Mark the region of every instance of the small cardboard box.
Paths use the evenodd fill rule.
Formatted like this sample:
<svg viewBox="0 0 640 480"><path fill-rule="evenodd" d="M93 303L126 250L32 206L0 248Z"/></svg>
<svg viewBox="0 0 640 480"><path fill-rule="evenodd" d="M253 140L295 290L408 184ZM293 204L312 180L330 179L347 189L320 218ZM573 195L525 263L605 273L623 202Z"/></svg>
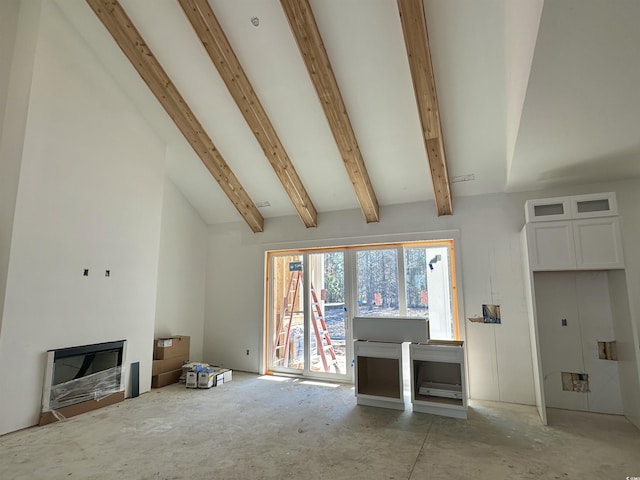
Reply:
<svg viewBox="0 0 640 480"><path fill-rule="evenodd" d="M171 337L157 339L154 343L154 359L159 360L181 357L185 360L189 360L190 344L190 336L175 336Z"/></svg>
<svg viewBox="0 0 640 480"><path fill-rule="evenodd" d="M162 360L153 360L152 367L152 376L154 376L180 369L181 369L184 361L181 357L175 357Z"/></svg>
<svg viewBox="0 0 640 480"><path fill-rule="evenodd" d="M198 388L198 372L192 371L186 373L186 387L189 388Z"/></svg>
<svg viewBox="0 0 640 480"><path fill-rule="evenodd" d="M177 383L182 373L182 369L180 367L179 369L156 375L152 376L152 388L159 388L170 384Z"/></svg>

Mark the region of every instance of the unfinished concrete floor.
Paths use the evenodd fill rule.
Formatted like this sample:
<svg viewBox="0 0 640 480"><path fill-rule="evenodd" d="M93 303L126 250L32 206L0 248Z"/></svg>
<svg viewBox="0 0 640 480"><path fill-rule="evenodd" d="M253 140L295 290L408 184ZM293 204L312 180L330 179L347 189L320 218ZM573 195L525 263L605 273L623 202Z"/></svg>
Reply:
<svg viewBox="0 0 640 480"><path fill-rule="evenodd" d="M541 427L534 407L473 401L467 421L416 413L357 406L351 386L327 387L292 379L276 381L234 371L234 381L210 390L188 390L179 385L168 386L125 402L55 424L32 428L0 437L0 479L193 479L416 479L624 479L628 476L640 476L640 432L622 417L555 410L550 410L551 426Z"/></svg>

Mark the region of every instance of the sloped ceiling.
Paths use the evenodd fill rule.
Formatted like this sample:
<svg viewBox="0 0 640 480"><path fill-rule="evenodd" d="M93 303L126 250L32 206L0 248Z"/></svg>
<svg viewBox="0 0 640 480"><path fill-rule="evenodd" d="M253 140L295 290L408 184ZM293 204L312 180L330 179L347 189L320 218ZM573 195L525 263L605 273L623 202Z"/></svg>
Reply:
<svg viewBox="0 0 640 480"><path fill-rule="evenodd" d="M633 0L546 0L470 0L425 0L424 4L437 89L447 163L452 185L454 216L456 196L542 188L553 185L640 176L640 1ZM396 0L311 0L311 6L380 206L433 199L433 191ZM278 0L210 0L210 5L319 213L360 207L296 42ZM122 6L254 202L270 202L259 210L265 218L297 214L257 141L176 0L120 0ZM167 144L167 174L208 224L241 221L240 216L84 0L53 0L132 101ZM475 176L473 181L455 182L466 174Z"/></svg>

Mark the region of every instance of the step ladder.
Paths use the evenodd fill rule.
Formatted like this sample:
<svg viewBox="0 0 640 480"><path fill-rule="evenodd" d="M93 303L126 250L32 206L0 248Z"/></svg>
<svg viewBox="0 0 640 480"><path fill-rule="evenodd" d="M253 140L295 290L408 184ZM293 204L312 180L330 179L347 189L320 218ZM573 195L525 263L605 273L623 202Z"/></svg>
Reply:
<svg viewBox="0 0 640 480"><path fill-rule="evenodd" d="M316 339L316 343L319 355L322 361L325 372L329 372L329 364L327 360L327 353L331 356L331 363L334 367L337 374L341 373L339 367L334 348L332 344L323 313L316 293L312 283L311 285L312 306L311 315L311 321Z"/></svg>
<svg viewBox="0 0 640 480"><path fill-rule="evenodd" d="M294 314L303 312L303 310L296 310L296 302L303 283L303 271L291 271L284 299L280 317L277 324L273 347L274 363L282 362L280 366L289 367L290 343ZM334 367L336 373L341 373L339 367L335 351L330 338L322 309L315 290L312 283L310 291L312 301L311 316L311 321L319 357L325 372L330 372L330 366Z"/></svg>
<svg viewBox="0 0 640 480"><path fill-rule="evenodd" d="M289 354L291 330L294 316L296 312L295 307L298 296L298 290L302 282L302 271L293 271L291 272L283 303L281 313L279 318L274 341L273 353L274 357L274 362L282 361L282 366L289 367ZM281 357L277 356L281 352Z"/></svg>

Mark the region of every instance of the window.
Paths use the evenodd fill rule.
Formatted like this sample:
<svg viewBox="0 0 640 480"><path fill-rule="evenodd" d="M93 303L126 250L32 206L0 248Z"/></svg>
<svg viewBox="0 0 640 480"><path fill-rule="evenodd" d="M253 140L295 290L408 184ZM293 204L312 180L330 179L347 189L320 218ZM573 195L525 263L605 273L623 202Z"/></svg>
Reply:
<svg viewBox="0 0 640 480"><path fill-rule="evenodd" d="M398 257L396 249L365 249L356 251L357 263L357 281L358 305L357 310L358 316L396 316L400 314L399 296Z"/></svg>
<svg viewBox="0 0 640 480"><path fill-rule="evenodd" d="M357 248L357 316L410 316L425 317L429 318L431 339L457 339L457 326L454 320L454 307L452 299L452 287L451 258L452 242L422 242L414 244L408 243L386 248Z"/></svg>

